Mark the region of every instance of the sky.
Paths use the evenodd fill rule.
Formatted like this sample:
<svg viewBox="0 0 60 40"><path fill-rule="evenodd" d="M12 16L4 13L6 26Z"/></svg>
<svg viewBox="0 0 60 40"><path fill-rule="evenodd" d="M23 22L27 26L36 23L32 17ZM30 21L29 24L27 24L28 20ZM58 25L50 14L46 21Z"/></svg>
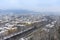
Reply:
<svg viewBox="0 0 60 40"><path fill-rule="evenodd" d="M43 11L41 12L46 11L59 12L60 12L60 0L0 0L0 9L5 9L3 10L8 9L24 9L28 10L41 11L39 12Z"/></svg>

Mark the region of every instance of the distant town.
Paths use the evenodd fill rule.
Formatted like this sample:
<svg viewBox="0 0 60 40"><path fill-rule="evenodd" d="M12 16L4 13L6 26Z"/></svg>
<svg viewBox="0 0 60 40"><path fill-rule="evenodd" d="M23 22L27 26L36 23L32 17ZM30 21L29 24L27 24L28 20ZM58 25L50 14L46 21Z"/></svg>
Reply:
<svg viewBox="0 0 60 40"><path fill-rule="evenodd" d="M36 14L16 14L10 13L12 14L6 14L0 15L0 40L60 40L60 37L59 39L60 36L59 37L60 34L60 23L59 19L60 21L60 16L54 15L38 14L36 11ZM2 13L2 12L1 11L1 13Z"/></svg>

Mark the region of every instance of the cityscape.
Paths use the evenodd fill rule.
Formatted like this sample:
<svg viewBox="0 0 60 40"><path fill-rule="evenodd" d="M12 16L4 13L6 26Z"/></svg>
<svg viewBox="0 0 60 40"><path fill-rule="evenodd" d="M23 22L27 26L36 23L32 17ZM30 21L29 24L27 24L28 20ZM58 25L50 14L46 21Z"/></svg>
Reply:
<svg viewBox="0 0 60 40"><path fill-rule="evenodd" d="M60 0L0 0L0 40L60 40Z"/></svg>
<svg viewBox="0 0 60 40"><path fill-rule="evenodd" d="M13 14L15 13L1 15L0 18L0 40L60 40L60 35L59 37L60 33L60 16L56 15L52 15L40 14L39 12L39 15L36 11L37 14L30 14L32 13L28 14ZM2 12L1 11L1 13L2 13Z"/></svg>

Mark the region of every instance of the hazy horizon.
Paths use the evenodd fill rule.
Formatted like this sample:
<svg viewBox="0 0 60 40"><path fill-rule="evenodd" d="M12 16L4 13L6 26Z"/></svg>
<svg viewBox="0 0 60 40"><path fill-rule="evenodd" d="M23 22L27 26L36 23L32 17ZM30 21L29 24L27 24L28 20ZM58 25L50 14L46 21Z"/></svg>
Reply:
<svg viewBox="0 0 60 40"><path fill-rule="evenodd" d="M5 9L3 10L10 9L23 9L30 10L37 11L40 12L38 11L45 12L49 12L47 11L54 12L60 12L60 0L0 0L0 9Z"/></svg>

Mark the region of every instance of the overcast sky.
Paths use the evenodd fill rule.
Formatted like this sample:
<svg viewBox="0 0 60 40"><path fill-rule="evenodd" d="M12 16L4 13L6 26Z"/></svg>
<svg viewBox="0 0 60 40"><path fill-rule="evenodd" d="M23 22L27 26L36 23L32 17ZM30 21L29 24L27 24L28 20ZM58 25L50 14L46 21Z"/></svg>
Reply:
<svg viewBox="0 0 60 40"><path fill-rule="evenodd" d="M0 9L24 9L37 11L49 11L60 12L60 0L0 0Z"/></svg>

